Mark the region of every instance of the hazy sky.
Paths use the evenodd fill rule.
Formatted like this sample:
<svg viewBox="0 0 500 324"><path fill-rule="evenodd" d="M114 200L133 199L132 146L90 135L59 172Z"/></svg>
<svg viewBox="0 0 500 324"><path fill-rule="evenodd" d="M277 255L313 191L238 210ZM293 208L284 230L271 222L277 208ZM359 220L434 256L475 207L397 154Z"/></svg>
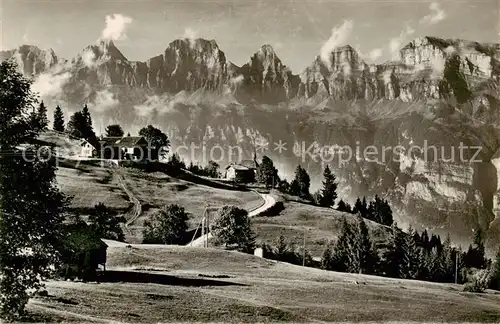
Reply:
<svg viewBox="0 0 500 324"><path fill-rule="evenodd" d="M380 62L391 58L395 51L417 36L425 35L447 37L454 37L487 42L500 42L500 2L496 0L443 1L375 0L327 0L321 1L259 0L179 0L175 1L149 0L73 0L0 0L1 12L1 35L0 44L4 50L23 44L34 44L44 48L53 48L58 55L68 58L75 56L84 46L94 42L101 36L116 39L115 43L129 60L144 60L161 53L172 40L185 36L215 39L229 60L241 66L262 44L271 44L285 65L290 66L294 72L299 72L321 52L337 45L348 44L360 50L368 62Z"/></svg>

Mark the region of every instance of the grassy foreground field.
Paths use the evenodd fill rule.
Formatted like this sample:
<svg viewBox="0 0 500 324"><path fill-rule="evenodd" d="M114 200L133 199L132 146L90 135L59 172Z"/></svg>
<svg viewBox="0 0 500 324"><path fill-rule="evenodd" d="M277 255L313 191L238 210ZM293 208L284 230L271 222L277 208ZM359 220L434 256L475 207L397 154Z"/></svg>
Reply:
<svg viewBox="0 0 500 324"><path fill-rule="evenodd" d="M109 271L101 284L52 281L47 284L49 296L33 299L28 308L33 317L47 321L109 322L113 321L150 323L157 322L272 322L375 321L476 322L481 321L500 322L500 294L489 293L479 294L461 292L461 286L322 271L263 259L254 256L220 250L171 246L161 248L137 245L133 247L109 247Z"/></svg>

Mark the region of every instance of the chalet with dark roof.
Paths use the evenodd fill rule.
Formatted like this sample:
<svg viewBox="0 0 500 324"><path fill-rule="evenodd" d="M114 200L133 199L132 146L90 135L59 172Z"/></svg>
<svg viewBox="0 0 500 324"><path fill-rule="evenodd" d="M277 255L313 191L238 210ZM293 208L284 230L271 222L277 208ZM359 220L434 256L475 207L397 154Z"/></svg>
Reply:
<svg viewBox="0 0 500 324"><path fill-rule="evenodd" d="M99 154L101 158L121 160L143 161L150 156L148 150L148 141L142 136L128 136L124 137L101 137L99 141L101 147Z"/></svg>

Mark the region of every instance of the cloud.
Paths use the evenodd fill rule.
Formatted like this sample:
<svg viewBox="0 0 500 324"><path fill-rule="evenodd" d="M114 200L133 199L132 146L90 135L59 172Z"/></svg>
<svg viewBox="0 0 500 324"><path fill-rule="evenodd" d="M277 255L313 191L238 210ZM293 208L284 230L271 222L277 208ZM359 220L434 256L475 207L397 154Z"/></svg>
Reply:
<svg viewBox="0 0 500 324"><path fill-rule="evenodd" d="M85 66L90 68L96 65L95 58L95 54L93 51L89 50L87 51L85 51L82 55L82 60L85 65Z"/></svg>
<svg viewBox="0 0 500 324"><path fill-rule="evenodd" d="M342 65L342 70L344 75L346 76L350 76L352 71L351 65L347 62L344 62Z"/></svg>
<svg viewBox="0 0 500 324"><path fill-rule="evenodd" d="M238 85L242 83L244 79L244 76L240 74L240 75L237 76L230 79L229 82L230 80L231 85Z"/></svg>
<svg viewBox="0 0 500 324"><path fill-rule="evenodd" d="M445 50L445 52L449 55L451 55L457 52L456 48L455 47L450 45L451 46L448 46Z"/></svg>
<svg viewBox="0 0 500 324"><path fill-rule="evenodd" d="M437 2L432 2L429 7L430 11L432 12L428 15L424 16L420 21L421 24L432 25L436 24L443 20L447 17L447 15Z"/></svg>
<svg viewBox="0 0 500 324"><path fill-rule="evenodd" d="M106 40L112 40L114 41L119 40L123 40L127 38L127 36L125 32L129 24L132 23L133 19L129 17L119 14L114 14L112 15L107 15L105 19L106 25L105 29L103 30L101 35L101 39Z"/></svg>
<svg viewBox="0 0 500 324"><path fill-rule="evenodd" d="M415 30L409 25L407 25L405 30L402 31L399 36L394 38L390 39L389 45L389 49L392 56L392 59L395 60L399 59L399 51L401 48L403 41L409 36L415 33Z"/></svg>
<svg viewBox="0 0 500 324"><path fill-rule="evenodd" d="M175 104L178 102L182 102L182 96L171 96L166 94L162 96L156 95L148 96L145 102L141 104L134 106L134 110L137 116L146 117L156 113L163 114L173 109Z"/></svg>
<svg viewBox="0 0 500 324"><path fill-rule="evenodd" d="M60 94L62 94L62 87L68 82L72 75L70 72L65 72L63 73L54 74L50 73L44 73L39 75L36 79L32 86L33 91L37 93L42 97L49 97L47 96L55 97Z"/></svg>
<svg viewBox="0 0 500 324"><path fill-rule="evenodd" d="M431 61L432 72L431 77L434 78L438 78L442 76L444 72L445 68L446 61L445 58L441 57L437 57Z"/></svg>
<svg viewBox="0 0 500 324"><path fill-rule="evenodd" d="M368 56L372 62L376 61L378 59L382 56L383 52L383 49L380 48L376 48L372 50L368 53Z"/></svg>
<svg viewBox="0 0 500 324"><path fill-rule="evenodd" d="M350 20L346 20L339 26L335 26L332 30L330 38L325 42L321 48L320 52L320 56L322 60L327 66L331 67L332 63L330 57L332 51L337 47L341 45L344 45L351 32L353 28L353 22Z"/></svg>
<svg viewBox="0 0 500 324"><path fill-rule="evenodd" d="M191 48L192 47L193 47L195 43L195 41L198 37L198 32L195 30L189 27L187 28L185 28L183 37L189 40Z"/></svg>
<svg viewBox="0 0 500 324"><path fill-rule="evenodd" d="M119 100L114 97L116 96L107 89L102 90L96 93L96 97L94 101L96 111L102 112L114 107L118 106L120 104Z"/></svg>

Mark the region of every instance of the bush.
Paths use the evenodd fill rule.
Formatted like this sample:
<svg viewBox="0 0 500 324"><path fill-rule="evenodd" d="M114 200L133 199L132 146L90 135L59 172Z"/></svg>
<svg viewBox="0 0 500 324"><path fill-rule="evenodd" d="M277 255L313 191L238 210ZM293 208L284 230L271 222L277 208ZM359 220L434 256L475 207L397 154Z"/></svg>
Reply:
<svg viewBox="0 0 500 324"><path fill-rule="evenodd" d="M143 243L156 244L179 244L179 243L185 235L188 228L187 221L188 223L188 215L185 211L184 208L178 205L172 204L165 207L156 214L151 221L146 221L144 224L145 227L143 233Z"/></svg>
<svg viewBox="0 0 500 324"><path fill-rule="evenodd" d="M255 234L251 228L251 223L247 211L234 206L223 206L218 212L213 222L210 227L210 230L214 238L215 245L219 246L223 246L230 249L235 249L241 252L250 253L254 253L255 243Z"/></svg>
<svg viewBox="0 0 500 324"><path fill-rule="evenodd" d="M488 270L487 270L481 269L483 270L478 270L472 277L470 282L467 282L464 286L463 291L467 292L482 293L487 289L490 283L490 274Z"/></svg>

